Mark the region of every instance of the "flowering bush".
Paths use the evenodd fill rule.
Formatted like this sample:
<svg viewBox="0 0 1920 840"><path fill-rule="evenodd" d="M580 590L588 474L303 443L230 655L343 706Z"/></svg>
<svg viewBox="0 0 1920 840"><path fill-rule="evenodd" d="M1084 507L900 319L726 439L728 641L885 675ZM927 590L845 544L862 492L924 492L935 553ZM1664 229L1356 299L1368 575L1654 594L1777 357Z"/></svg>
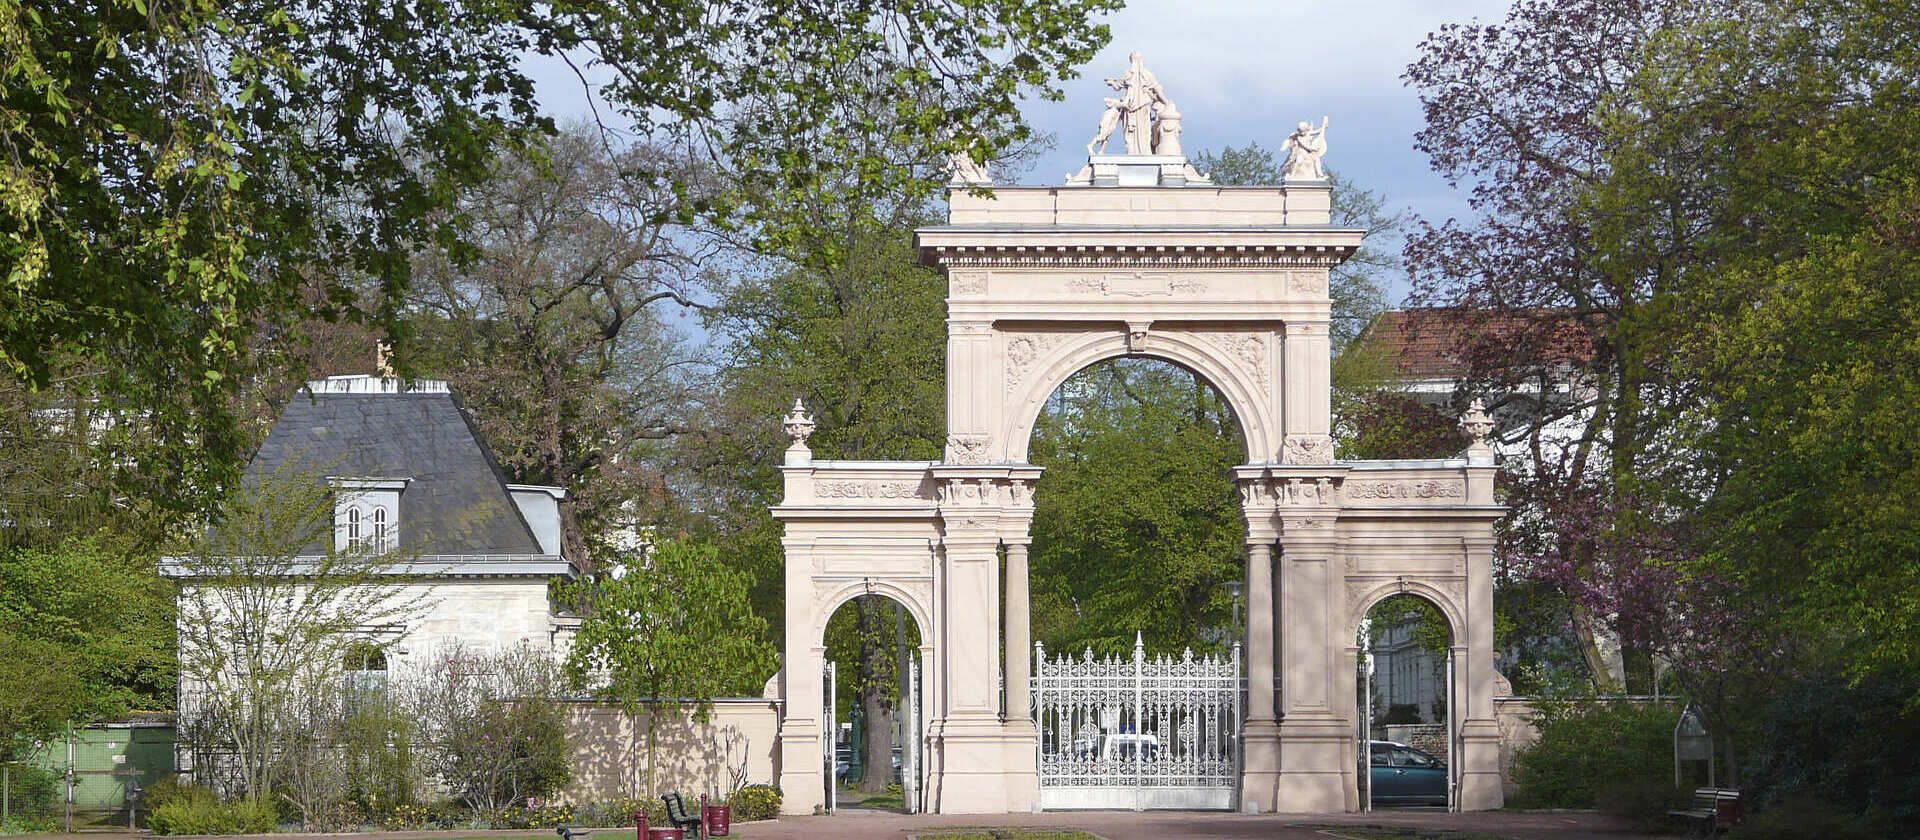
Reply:
<svg viewBox="0 0 1920 840"><path fill-rule="evenodd" d="M757 784L744 786L731 797L732 817L737 821L748 821L770 819L778 815L782 799L782 795L779 789L769 785Z"/></svg>

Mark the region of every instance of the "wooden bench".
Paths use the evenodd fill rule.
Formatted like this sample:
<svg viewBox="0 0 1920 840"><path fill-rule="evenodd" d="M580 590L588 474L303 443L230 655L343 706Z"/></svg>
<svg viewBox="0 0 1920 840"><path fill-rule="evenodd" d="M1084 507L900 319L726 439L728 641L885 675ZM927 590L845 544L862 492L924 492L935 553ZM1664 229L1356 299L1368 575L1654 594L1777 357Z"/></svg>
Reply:
<svg viewBox="0 0 1920 840"><path fill-rule="evenodd" d="M1667 816L1686 821L1706 835L1712 835L1739 822L1743 816L1744 806L1740 793L1737 789L1717 788L1698 788L1693 792L1688 808L1681 810L1669 811Z"/></svg>
<svg viewBox="0 0 1920 840"><path fill-rule="evenodd" d="M660 796L667 807L665 816L669 826L687 831L690 837L699 838L704 836L702 815L697 814L689 815L684 800L678 792L672 792Z"/></svg>
<svg viewBox="0 0 1920 840"><path fill-rule="evenodd" d="M563 840L591 840L592 835L591 831L578 829L568 825L560 825L556 827L556 834Z"/></svg>

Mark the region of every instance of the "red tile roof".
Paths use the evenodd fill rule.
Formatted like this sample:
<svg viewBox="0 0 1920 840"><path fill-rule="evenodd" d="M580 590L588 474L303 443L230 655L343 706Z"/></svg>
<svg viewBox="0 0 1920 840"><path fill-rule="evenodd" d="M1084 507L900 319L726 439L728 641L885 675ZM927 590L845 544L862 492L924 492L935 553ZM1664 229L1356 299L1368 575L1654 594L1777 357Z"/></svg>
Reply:
<svg viewBox="0 0 1920 840"><path fill-rule="evenodd" d="M1464 376L1472 366L1469 360L1482 359L1482 367L1505 367L1498 359L1538 361L1585 365L1594 355L1592 331L1565 311L1543 310L1496 312L1448 308L1390 310L1377 317L1358 340L1383 352L1399 375L1411 379L1450 379Z"/></svg>

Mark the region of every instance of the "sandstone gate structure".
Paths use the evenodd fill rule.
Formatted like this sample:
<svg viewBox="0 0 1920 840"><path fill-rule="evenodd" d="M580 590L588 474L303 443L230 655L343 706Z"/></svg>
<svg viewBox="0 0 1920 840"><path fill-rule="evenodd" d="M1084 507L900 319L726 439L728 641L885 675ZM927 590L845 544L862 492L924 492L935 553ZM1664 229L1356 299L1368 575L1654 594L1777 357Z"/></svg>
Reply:
<svg viewBox="0 0 1920 840"><path fill-rule="evenodd" d="M1247 524L1246 700L1240 726L1240 811L1358 811L1355 675L1357 625L1374 602L1403 592L1437 605L1452 629L1450 707L1459 731L1453 749L1459 807L1485 810L1502 805L1495 713L1491 552L1498 507L1484 415L1465 424L1476 442L1461 458L1425 461L1337 461L1329 431L1329 271L1359 247L1364 232L1330 225L1330 185L1319 178L1260 188L1210 186L1177 156L1095 155L1079 185L952 191L948 224L918 231L921 258L945 271L948 287L946 450L941 462L816 461L806 446L807 418L798 409L788 426L795 442L784 463L785 498L773 513L784 524L786 633L779 777L788 813L810 813L824 801L822 678L825 622L837 606L863 593L898 599L920 627L925 807L943 813L1024 812L1038 805L1037 734L1029 703L1028 548L1037 466L1027 463L1028 437L1045 400L1071 374L1103 359L1140 355L1172 361L1206 379L1226 397L1244 428L1246 462L1234 468Z"/></svg>

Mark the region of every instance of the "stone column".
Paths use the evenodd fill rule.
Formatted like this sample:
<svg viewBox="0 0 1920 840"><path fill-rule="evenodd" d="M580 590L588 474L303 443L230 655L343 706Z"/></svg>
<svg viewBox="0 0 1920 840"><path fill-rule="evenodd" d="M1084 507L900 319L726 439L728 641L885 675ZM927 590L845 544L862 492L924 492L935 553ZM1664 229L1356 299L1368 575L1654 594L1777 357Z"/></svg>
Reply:
<svg viewBox="0 0 1920 840"><path fill-rule="evenodd" d="M1028 543L1010 542L1005 545L1006 559L1005 563L1004 666L1006 716L1010 722L1032 721L1030 681L1033 652L1030 625Z"/></svg>
<svg viewBox="0 0 1920 840"><path fill-rule="evenodd" d="M823 679L824 647L813 644L818 638L814 628L824 624L824 617L814 616L812 597L814 593L808 544L800 540L783 540L786 562L785 637L782 677L784 700L779 738L779 783L783 792L781 811L786 814L810 814L825 802L825 777L823 748Z"/></svg>
<svg viewBox="0 0 1920 840"><path fill-rule="evenodd" d="M1272 546L1265 542L1250 542L1247 547L1247 631L1246 658L1248 695L1247 716L1242 729L1243 770L1241 811L1252 813L1272 812L1276 806L1274 796L1281 767L1280 743L1275 708L1275 635L1272 569Z"/></svg>
<svg viewBox="0 0 1920 840"><path fill-rule="evenodd" d="M1467 579L1464 638L1455 638L1456 673L1454 686L1450 688L1450 699L1461 703L1456 717L1461 723L1459 807L1463 810L1488 810L1500 808L1504 799L1500 773L1500 733L1493 702L1496 680L1494 665L1492 559L1494 537L1489 533L1462 540Z"/></svg>
<svg viewBox="0 0 1920 840"><path fill-rule="evenodd" d="M1336 672L1336 652L1347 645L1337 636L1347 632L1338 627L1341 575L1334 567L1339 560L1333 517L1325 515L1287 517L1281 535L1281 554L1277 567L1280 608L1286 619L1279 633L1281 773L1276 795L1277 809L1289 812L1331 812L1344 810L1347 802L1345 757L1348 753L1347 741L1353 737L1349 720L1338 715L1337 691L1352 691L1351 675Z"/></svg>
<svg viewBox="0 0 1920 840"><path fill-rule="evenodd" d="M1038 810L1037 748L1038 730L1032 715L1030 684L1033 650L1030 627L1028 558L1029 545L1025 542L1007 542L1005 546L1006 566L1004 624L1005 756L1008 813Z"/></svg>
<svg viewBox="0 0 1920 840"><path fill-rule="evenodd" d="M1031 810L1038 788L1033 738L1012 730L1001 713L1001 697L996 683L1002 664L995 628L1001 624L999 550L1002 539L1002 513L1008 502L1008 465L944 465L933 467L935 478L942 483L940 511L946 551L940 576L942 617L938 644L943 686L930 786L940 798L931 805L941 813L1005 813L1012 810Z"/></svg>

